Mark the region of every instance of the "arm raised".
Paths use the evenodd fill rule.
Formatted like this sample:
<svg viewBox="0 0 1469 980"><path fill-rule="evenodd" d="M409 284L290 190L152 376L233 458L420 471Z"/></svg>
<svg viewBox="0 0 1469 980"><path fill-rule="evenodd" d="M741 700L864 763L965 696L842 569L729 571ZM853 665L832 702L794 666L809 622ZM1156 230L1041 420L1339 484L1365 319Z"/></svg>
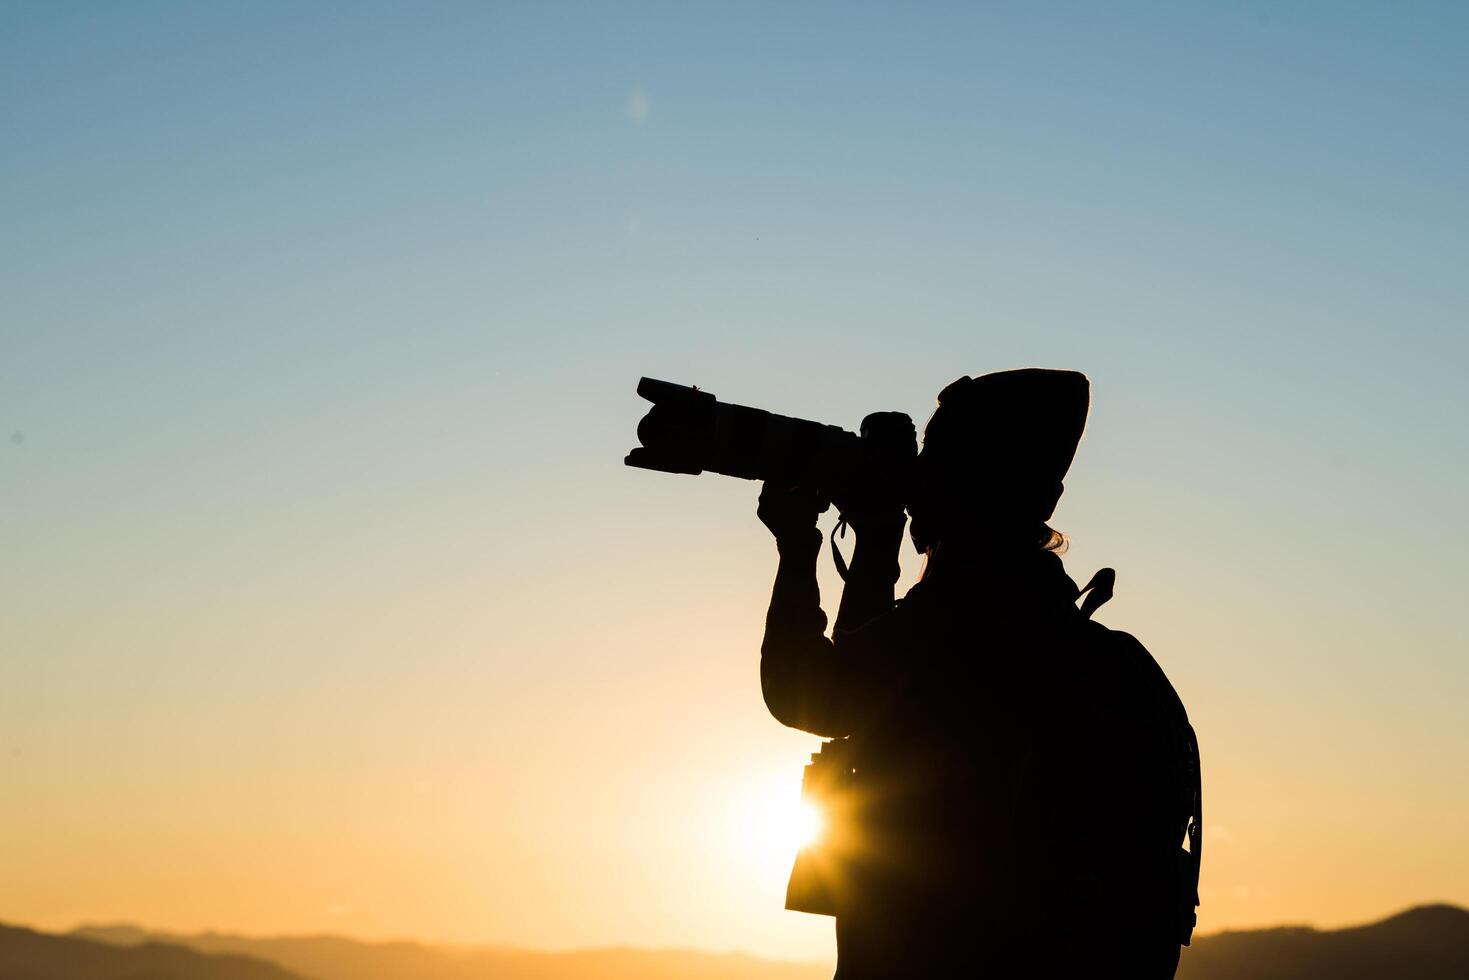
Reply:
<svg viewBox="0 0 1469 980"><path fill-rule="evenodd" d="M824 541L814 522L823 506L798 492L766 488L761 495L760 517L776 536L780 557L761 649L761 685L768 709L781 723L829 738L850 734L880 692L887 653L878 630L845 628L847 622L862 626L891 608L902 522L894 535L859 540L833 638L825 636L827 618L821 607L815 567Z"/></svg>

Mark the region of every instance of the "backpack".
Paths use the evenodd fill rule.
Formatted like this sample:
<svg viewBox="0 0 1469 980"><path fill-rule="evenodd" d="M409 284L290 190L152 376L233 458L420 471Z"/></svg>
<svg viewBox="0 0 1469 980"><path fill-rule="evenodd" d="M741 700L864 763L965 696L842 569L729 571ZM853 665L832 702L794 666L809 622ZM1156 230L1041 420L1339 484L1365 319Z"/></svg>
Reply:
<svg viewBox="0 0 1469 980"><path fill-rule="evenodd" d="M1087 631L1088 655L1107 657L1107 665L1134 695L1132 707L1148 717L1152 726L1167 739L1171 766L1157 777L1172 784L1167 796L1174 800L1170 825L1176 829L1171 842L1159 842L1173 850L1177 869L1176 894L1168 897L1176 908L1178 945L1189 946L1197 922L1196 909L1200 902L1198 891L1202 854L1202 796L1200 756L1197 738L1181 699L1156 660L1135 637L1091 621L1092 614L1114 594L1115 570L1106 567L1097 572L1079 594L1079 612Z"/></svg>
<svg viewBox="0 0 1469 980"><path fill-rule="evenodd" d="M1179 946L1189 946L1195 925L1202 844L1202 808L1201 775L1197 739L1182 702L1159 665L1140 642L1125 632L1111 630L1090 618L1112 595L1116 572L1109 568L1100 570L1080 593L1078 655L1106 677L1110 687L1126 692L1129 713L1141 718L1153 738L1161 735L1168 745L1159 755L1169 760L1156 778L1168 784L1159 786L1159 797L1172 801L1166 823L1173 830L1169 839L1158 841L1160 866L1176 868L1173 894L1158 895L1158 901L1167 903L1177 921L1174 936ZM840 836L801 848L788 881L785 908L829 917L838 911L833 888L843 862ZM850 740L843 738L823 742L803 774L803 796L820 811L841 813L857 777Z"/></svg>

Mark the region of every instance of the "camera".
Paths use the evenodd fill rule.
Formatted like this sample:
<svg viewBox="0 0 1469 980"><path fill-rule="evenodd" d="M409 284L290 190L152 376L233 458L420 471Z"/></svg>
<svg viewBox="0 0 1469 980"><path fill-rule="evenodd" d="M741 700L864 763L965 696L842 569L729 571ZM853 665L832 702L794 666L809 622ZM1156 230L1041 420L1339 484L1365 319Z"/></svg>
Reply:
<svg viewBox="0 0 1469 980"><path fill-rule="evenodd" d="M855 754L850 738L825 741L804 769L802 783L802 799L822 816L822 829L818 838L800 849L788 878L785 906L788 910L830 916L837 914L836 897L843 887L846 868L856 844L855 833L856 820L854 787L856 775Z"/></svg>
<svg viewBox="0 0 1469 980"><path fill-rule="evenodd" d="M740 478L766 481L812 489L840 507L864 479L876 472L901 490L910 485L917 453L916 433L911 416L894 411L867 415L858 434L833 425L779 415L764 410L718 401L711 392L645 377L637 385L637 393L653 405L636 429L640 445L625 457L625 465L670 473L697 474L707 471Z"/></svg>
<svg viewBox="0 0 1469 980"><path fill-rule="evenodd" d="M698 475L706 471L812 490L840 509L855 495L882 483L908 503L916 485L917 440L913 420L902 412L879 412L866 416L858 433L834 426L718 401L711 392L643 377L636 392L653 405L636 429L641 446L626 455L625 465L658 471ZM846 738L824 742L803 773L802 797L825 817L823 836L799 851L787 884L786 909L832 916L855 839L855 755L852 743ZM844 563L837 554L838 573L845 577Z"/></svg>

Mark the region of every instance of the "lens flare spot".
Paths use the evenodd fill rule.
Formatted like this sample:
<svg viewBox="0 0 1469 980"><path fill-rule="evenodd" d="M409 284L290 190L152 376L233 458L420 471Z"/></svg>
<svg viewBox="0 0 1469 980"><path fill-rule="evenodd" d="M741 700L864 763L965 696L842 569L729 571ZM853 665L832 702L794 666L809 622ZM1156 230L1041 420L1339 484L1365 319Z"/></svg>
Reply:
<svg viewBox="0 0 1469 980"><path fill-rule="evenodd" d="M740 812L736 821L746 854L753 859L773 862L776 866L787 867L800 849L818 840L823 830L823 819L819 810L802 799L798 780L788 779L750 787L740 804Z"/></svg>
<svg viewBox="0 0 1469 980"><path fill-rule="evenodd" d="M792 828L793 838L800 848L816 842L821 836L824 826L821 814L816 807L803 801L797 805L796 809L792 816L793 823Z"/></svg>

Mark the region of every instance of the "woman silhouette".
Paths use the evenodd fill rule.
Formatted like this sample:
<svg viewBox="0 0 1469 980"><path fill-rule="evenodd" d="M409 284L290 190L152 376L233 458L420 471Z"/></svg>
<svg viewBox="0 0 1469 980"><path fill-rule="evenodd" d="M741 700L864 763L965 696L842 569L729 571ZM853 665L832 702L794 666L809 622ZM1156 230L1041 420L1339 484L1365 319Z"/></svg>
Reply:
<svg viewBox="0 0 1469 980"><path fill-rule="evenodd" d="M1121 668L1137 657L1099 655L1099 634L1135 640L1091 624L1075 605L1080 591L1061 566L1064 538L1047 525L1083 430L1089 406L1089 381L1077 372L1026 369L961 379L946 387L925 430L914 485L904 490L886 480L893 469L875 460L854 499L840 502L858 541L830 639L814 572L823 539L815 522L825 503L803 488L763 487L758 515L775 536L780 558L762 646L761 685L771 714L787 725L844 742L854 775L841 823L818 864L835 907L839 980L902 977L1080 977L1098 969L1133 978L1172 977L1178 959L1179 771L1167 725L1155 724L1136 677ZM894 600L906 505L914 544L926 556L922 577L900 602Z"/></svg>

